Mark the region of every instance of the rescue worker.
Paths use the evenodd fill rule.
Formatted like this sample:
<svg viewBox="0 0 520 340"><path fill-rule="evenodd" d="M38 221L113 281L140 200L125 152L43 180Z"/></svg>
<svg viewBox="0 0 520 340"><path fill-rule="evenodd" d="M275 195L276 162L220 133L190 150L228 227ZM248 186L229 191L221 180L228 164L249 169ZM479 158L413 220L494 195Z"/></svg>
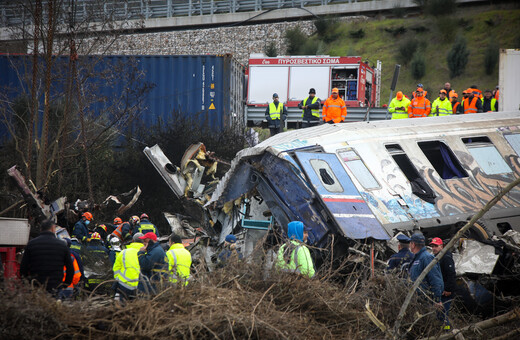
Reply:
<svg viewBox="0 0 520 340"><path fill-rule="evenodd" d="M71 242L70 249L75 251L76 252L81 256L82 250L82 246L78 239L74 237L73 236L70 240Z"/></svg>
<svg viewBox="0 0 520 340"><path fill-rule="evenodd" d="M450 307L456 293L457 288L456 281L456 275L455 266L452 254L449 250L444 255L439 262L444 285L444 289L442 293L441 300L443 307L442 320L444 323L444 330L450 330L451 326L448 317ZM444 247L442 239L436 237L432 239L430 244L433 253L436 257Z"/></svg>
<svg viewBox="0 0 520 340"><path fill-rule="evenodd" d="M484 98L483 97L482 91L478 89L477 85L471 85L470 88L472 91L472 92L475 96L476 97L480 99Z"/></svg>
<svg viewBox="0 0 520 340"><path fill-rule="evenodd" d="M148 288L154 288L155 283L159 282L166 278L168 273L167 270L168 265L166 262L167 257L165 251L157 241L157 237L153 232L149 232L138 238L143 241L143 247L138 251L138 256L141 272L150 282L141 288L146 292Z"/></svg>
<svg viewBox="0 0 520 340"><path fill-rule="evenodd" d="M308 233L304 229L304 224L300 221L293 221L288 224L288 232L287 232L289 240L279 248L276 266L277 268L283 271L294 272L306 276L310 278L314 276L315 272L313 261L311 257L310 252L305 243L308 237Z"/></svg>
<svg viewBox="0 0 520 340"><path fill-rule="evenodd" d="M191 253L187 250L185 248L179 235L171 234L169 240L169 244L170 248L166 253L168 260L168 264L169 280L171 283L175 283L179 282L185 286L188 284L188 280L190 276L190 271L192 260Z"/></svg>
<svg viewBox="0 0 520 340"><path fill-rule="evenodd" d="M221 268L225 266L230 259L230 258L234 258L239 260L243 260L243 255L240 251L236 246L237 239L235 235L230 234L225 237L224 248L219 254L217 260L217 267Z"/></svg>
<svg viewBox="0 0 520 340"><path fill-rule="evenodd" d="M452 114L462 114L462 107L458 101L458 94L453 91L451 91L450 94L450 98L452 106Z"/></svg>
<svg viewBox="0 0 520 340"><path fill-rule="evenodd" d="M436 99L434 101L431 105L432 107L431 112L429 116L447 116L452 114L453 109L451 103L447 98L447 94L446 90L442 89L439 93L439 97Z"/></svg>
<svg viewBox="0 0 520 340"><path fill-rule="evenodd" d="M109 253L109 260L111 264L114 264L116 259L117 254L118 254L122 251L121 244L121 240L117 237L113 235L109 235L108 237Z"/></svg>
<svg viewBox="0 0 520 340"><path fill-rule="evenodd" d="M74 257L77 261L81 274L81 279L83 279L85 278L83 262L80 254L74 247L73 249L73 243L72 239L67 238L63 238L66 243L69 250Z"/></svg>
<svg viewBox="0 0 520 340"><path fill-rule="evenodd" d="M410 249L414 256L411 262L409 270L411 280L415 281L426 267L433 260L434 256L428 252L425 246L425 239L423 233L416 233L412 235L410 243ZM443 308L441 301L442 292L444 291L444 284L439 264L437 263L426 276L420 286L425 292L431 292L436 303L436 306L439 310Z"/></svg>
<svg viewBox="0 0 520 340"><path fill-rule="evenodd" d="M493 96L497 101L498 103L499 99L499 87L498 84L495 88L495 90L493 92Z"/></svg>
<svg viewBox="0 0 520 340"><path fill-rule="evenodd" d="M81 243L85 243L87 240L89 236L89 231L88 226L92 220L93 216L90 212L86 212L82 214L82 218L74 225L72 236L79 240Z"/></svg>
<svg viewBox="0 0 520 340"><path fill-rule="evenodd" d="M409 251L410 242L410 238L402 233L397 236L398 244L398 253L394 254L390 257L388 262L387 271L395 269L402 270L403 266L407 266L410 262L414 255Z"/></svg>
<svg viewBox="0 0 520 340"><path fill-rule="evenodd" d="M410 104L410 100L404 96L402 92L398 91L395 98L393 98L388 108L388 112L393 114L392 115L392 120L397 119L401 119L408 118L408 107Z"/></svg>
<svg viewBox="0 0 520 340"><path fill-rule="evenodd" d="M133 231L135 227L139 224L140 220L139 217L138 217L134 215L130 218L128 222L120 223L111 235L118 237L122 244L127 240L132 238Z"/></svg>
<svg viewBox="0 0 520 340"><path fill-rule="evenodd" d="M56 238L55 234L56 230L56 226L54 222L50 220L46 220L40 226L41 232L39 236L29 241L25 248L20 266L20 273L22 277L37 280L49 292L56 293L56 290L63 285L68 287L71 283L74 276L74 265L68 248L63 241ZM64 279L64 267L66 268Z"/></svg>
<svg viewBox="0 0 520 340"><path fill-rule="evenodd" d="M103 243L106 241L109 234L107 225L103 224L100 224L94 228L94 232L97 232L100 236Z"/></svg>
<svg viewBox="0 0 520 340"><path fill-rule="evenodd" d="M449 96L451 91L455 92L451 86L451 83L447 82L446 82L444 86L444 90L446 91L446 95L447 93Z"/></svg>
<svg viewBox="0 0 520 340"><path fill-rule="evenodd" d="M303 100L298 104L298 108L303 110L302 113L302 128L305 128L315 126L319 124L321 117L320 113L321 103L320 99L315 96L316 92L314 88L309 89L309 96Z"/></svg>
<svg viewBox="0 0 520 340"><path fill-rule="evenodd" d="M469 88L465 91L465 98L462 103L463 107L463 113L465 114L469 114L482 112L482 102L478 97L474 95L473 89Z"/></svg>
<svg viewBox="0 0 520 340"><path fill-rule="evenodd" d="M284 121L286 120L287 116L287 110L284 104L279 102L279 97L277 93L273 93L273 102L269 104L265 112L265 116L268 123L268 126L270 130L270 135L271 137L277 134L283 130Z"/></svg>
<svg viewBox="0 0 520 340"><path fill-rule="evenodd" d="M63 300L71 298L73 297L75 288L79 285L79 283L82 278L82 273L79 266L78 261L73 253L70 253L70 256L73 262L74 273L72 282L65 288L60 291L58 295L58 298L62 300ZM63 269L63 282L65 282L67 269L65 266Z"/></svg>
<svg viewBox="0 0 520 340"><path fill-rule="evenodd" d="M98 260L103 260L108 259L108 249L103 245L101 236L98 232L94 232L91 236L87 244L86 251L88 252L89 256L93 257Z"/></svg>
<svg viewBox="0 0 520 340"><path fill-rule="evenodd" d="M416 95L413 99L408 107L408 118L415 118L428 117L431 111L431 105L429 100L424 97L424 92L423 88L419 87L416 91Z"/></svg>
<svg viewBox="0 0 520 340"><path fill-rule="evenodd" d="M127 245L126 248L117 254L113 267L115 283L113 287L116 293L116 300L118 299L122 301L135 298L139 282L140 274L140 265L138 257L138 253L143 245L140 239L138 239L144 235L137 233L133 238L133 242Z"/></svg>
<svg viewBox="0 0 520 340"><path fill-rule="evenodd" d="M343 99L339 97L339 92L337 88L333 88L331 95L325 102L323 106L323 110L322 114L324 122L330 124L343 122L347 116L347 112L346 105Z"/></svg>
<svg viewBox="0 0 520 340"><path fill-rule="evenodd" d="M494 98L491 90L487 89L484 93L484 96L482 100L482 106L483 112L487 112L498 111L498 103L496 99Z"/></svg>
<svg viewBox="0 0 520 340"><path fill-rule="evenodd" d="M140 217L140 221L138 225L134 228L134 234L138 232L144 234L151 232L155 233L158 237L160 236L157 228L154 224L149 221L149 217L146 213L142 213Z"/></svg>
<svg viewBox="0 0 520 340"><path fill-rule="evenodd" d="M422 83L418 83L416 86L416 91L412 92L412 97L413 99L416 98L417 94L417 90L420 88L422 88L424 93L423 94L424 97L427 98L427 93L429 93L425 90L424 89L424 85Z"/></svg>

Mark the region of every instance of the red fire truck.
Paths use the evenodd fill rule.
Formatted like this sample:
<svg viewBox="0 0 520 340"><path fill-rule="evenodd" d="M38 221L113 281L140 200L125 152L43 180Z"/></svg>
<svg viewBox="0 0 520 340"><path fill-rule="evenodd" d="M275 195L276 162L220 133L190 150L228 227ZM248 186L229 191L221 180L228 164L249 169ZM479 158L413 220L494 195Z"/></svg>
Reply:
<svg viewBox="0 0 520 340"><path fill-rule="evenodd" d="M315 88L317 96L323 100L329 97L333 88L338 88L340 96L345 100L347 107L354 107L379 106L380 72L380 61L375 69L371 67L359 57L302 56L285 56L272 58L252 55L249 61L247 106L264 106L271 102L273 93L277 93L281 101L289 107L295 107L303 99L307 97L310 88Z"/></svg>

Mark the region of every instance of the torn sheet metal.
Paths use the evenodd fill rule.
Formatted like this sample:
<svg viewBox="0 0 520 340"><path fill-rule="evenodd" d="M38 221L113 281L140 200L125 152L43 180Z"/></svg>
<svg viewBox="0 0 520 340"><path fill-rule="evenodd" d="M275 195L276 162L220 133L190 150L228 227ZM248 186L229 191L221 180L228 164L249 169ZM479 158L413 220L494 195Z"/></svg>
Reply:
<svg viewBox="0 0 520 340"><path fill-rule="evenodd" d="M396 235L386 242L387 246L393 251L396 253L398 252L398 246L399 242L397 238L399 235L403 235L408 236L401 232L400 232L396 234Z"/></svg>
<svg viewBox="0 0 520 340"><path fill-rule="evenodd" d="M194 228L189 224L187 220L180 218L179 215L163 212L164 217L168 222L171 228L172 233L179 235L182 239L188 238L192 238L196 236L196 232Z"/></svg>
<svg viewBox="0 0 520 340"><path fill-rule="evenodd" d="M462 250L459 254L453 253L455 265L457 275L462 275L466 273L491 274L500 256L495 254L495 247L481 243L475 240L468 239L463 241Z"/></svg>
<svg viewBox="0 0 520 340"><path fill-rule="evenodd" d="M140 196L141 192L139 185L128 192L116 195L112 195L108 197L104 200L103 204L106 208L110 204L116 204L118 207L115 215L121 215L133 206ZM82 211L82 209L78 209L78 211Z"/></svg>
<svg viewBox="0 0 520 340"><path fill-rule="evenodd" d="M180 169L174 165L169 160L158 145L154 145L152 148L146 147L143 151L148 158L176 196L178 198L184 197L184 193L186 186L186 182L180 171Z"/></svg>

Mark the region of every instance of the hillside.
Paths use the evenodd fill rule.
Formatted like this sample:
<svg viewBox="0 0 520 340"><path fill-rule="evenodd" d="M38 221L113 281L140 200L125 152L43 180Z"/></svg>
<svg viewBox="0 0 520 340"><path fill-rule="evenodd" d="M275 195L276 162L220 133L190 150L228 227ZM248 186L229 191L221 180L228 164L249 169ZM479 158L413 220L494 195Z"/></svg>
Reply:
<svg viewBox="0 0 520 340"><path fill-rule="evenodd" d="M359 55L375 64L377 60L381 60L383 65L382 74L381 105L388 102L391 81L396 63L402 64L397 89L409 94L414 90L417 83L422 83L431 94L430 98L436 98L438 89L442 88L446 81L452 82L452 86L459 94L474 83L481 89L493 89L498 83L498 62L491 75L486 75L484 66L485 50L493 43L495 52L498 48L520 48L520 10L517 5L509 4L500 9L496 6L483 6L459 9L451 15L440 18L424 15L420 15L404 18L370 18L365 21L353 22L340 22L327 29L326 33L320 36L316 34L309 39L316 44L322 44L320 50L330 55ZM464 73L460 77L451 78L446 57L459 33L465 38L470 52L469 60ZM412 56L400 57L399 48L415 39L418 41L418 45L426 61L426 73L421 79L413 79L409 61ZM358 38L352 37L362 29L365 36ZM323 41L335 39L323 47Z"/></svg>

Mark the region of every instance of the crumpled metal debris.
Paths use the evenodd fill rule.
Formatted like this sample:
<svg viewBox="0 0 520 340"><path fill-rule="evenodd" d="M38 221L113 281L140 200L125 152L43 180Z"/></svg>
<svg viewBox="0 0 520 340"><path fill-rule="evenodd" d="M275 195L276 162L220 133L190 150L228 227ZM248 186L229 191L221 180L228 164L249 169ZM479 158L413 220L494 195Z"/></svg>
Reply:
<svg viewBox="0 0 520 340"><path fill-rule="evenodd" d="M110 205L114 204L118 207L115 215L121 215L133 206L140 196L141 190L139 186L137 186L131 190L127 192L115 195L110 195L103 201L102 205L106 208Z"/></svg>
<svg viewBox="0 0 520 340"><path fill-rule="evenodd" d="M475 240L467 239L463 241L462 250L459 254L455 253L453 255L457 275L462 275L466 273L491 274L500 256L495 254L495 247L480 242Z"/></svg>

